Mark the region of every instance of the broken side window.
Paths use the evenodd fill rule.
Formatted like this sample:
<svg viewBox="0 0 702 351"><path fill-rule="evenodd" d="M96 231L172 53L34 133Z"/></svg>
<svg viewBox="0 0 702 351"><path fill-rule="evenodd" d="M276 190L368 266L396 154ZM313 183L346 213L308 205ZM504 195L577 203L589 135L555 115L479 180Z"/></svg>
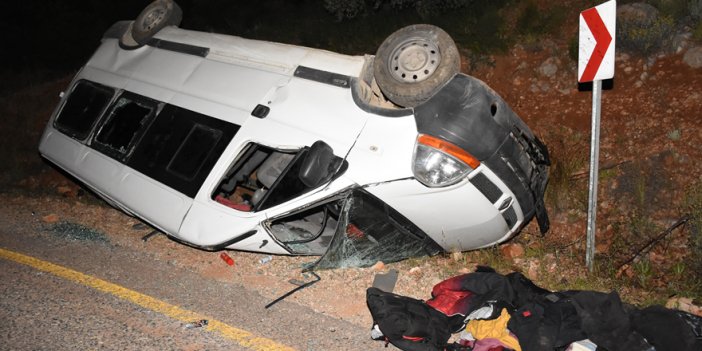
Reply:
<svg viewBox="0 0 702 351"><path fill-rule="evenodd" d="M265 224L267 229L275 239L289 251L293 254L302 255L322 255L328 248L336 231L341 208L347 196L339 198L328 199L319 204L275 219Z"/></svg>
<svg viewBox="0 0 702 351"><path fill-rule="evenodd" d="M240 127L237 125L173 105L166 105L156 117L138 142L136 147L130 156L127 165L160 182L190 197L194 197L218 160Z"/></svg>
<svg viewBox="0 0 702 351"><path fill-rule="evenodd" d="M95 123L106 107L114 94L114 89L108 87L100 84L84 80L77 82L73 89L70 93L60 113L55 120L54 127L60 131L80 141L84 141L92 129Z"/></svg>
<svg viewBox="0 0 702 351"><path fill-rule="evenodd" d="M431 239L417 227L394 209L362 189L354 189L344 200L339 216L336 232L325 254L307 269L326 269L350 267L368 267L379 261L386 263L394 262L410 258L436 254L442 251L441 247Z"/></svg>
<svg viewBox="0 0 702 351"><path fill-rule="evenodd" d="M124 92L113 104L98 130L92 144L96 149L118 160L123 161L136 144L137 141L155 115L158 107L158 102L139 95L128 92Z"/></svg>
<svg viewBox="0 0 702 351"><path fill-rule="evenodd" d="M300 159L301 150L278 150L257 144L250 144L229 170L211 197L216 201L227 206L240 211L251 211L264 209L293 197L305 191L305 186L297 178L295 172L290 172L294 167L294 161ZM276 193L271 196L270 192L273 187L281 181L285 185L276 188ZM287 172L292 175L286 177ZM267 205L263 206L266 201Z"/></svg>
<svg viewBox="0 0 702 351"><path fill-rule="evenodd" d="M316 141L310 146L306 146L298 150L279 150L257 144L250 144L225 175L221 182L212 195L212 199L224 205L240 211L260 211L279 205L327 183L342 174L347 168L347 162L334 154L332 148L322 141Z"/></svg>

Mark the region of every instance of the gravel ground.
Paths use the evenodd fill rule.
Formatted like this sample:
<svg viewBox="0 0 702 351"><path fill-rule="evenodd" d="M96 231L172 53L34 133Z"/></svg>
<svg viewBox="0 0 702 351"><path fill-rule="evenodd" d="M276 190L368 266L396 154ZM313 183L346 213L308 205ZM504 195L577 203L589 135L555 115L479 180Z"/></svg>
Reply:
<svg viewBox="0 0 702 351"><path fill-rule="evenodd" d="M348 318L306 306L304 301L330 289L329 278L267 309L266 304L293 286L283 279L292 273L281 268L282 258L276 256L269 264L261 265L257 261L262 255L232 253L236 262L234 267L227 266L215 253L203 252L177 244L160 235L145 244L140 239L142 232L131 230L134 219L99 203L66 202L64 198L33 198L3 197L4 206L0 210L0 246L74 269L224 322L230 325L302 350L318 350L381 349L384 345L368 339L368 327L362 323L355 324ZM181 322L100 292L6 260L0 260L0 280L14 283L0 287L0 332L4 341L0 349L224 349L239 349L235 344L214 334L196 334L184 330ZM348 294L337 290L335 305L349 305ZM44 210L62 218L54 223L46 223ZM74 224L82 218L96 219L101 225L86 223ZM58 229L69 229L73 237ZM110 230L121 225L121 230Z"/></svg>
<svg viewBox="0 0 702 351"><path fill-rule="evenodd" d="M138 220L108 206L86 194L72 198L52 196L32 197L9 195L0 197L5 205L4 213L18 223L30 223L40 228L45 235L63 239L69 242L93 241L100 244L122 247L147 256L155 262L162 263L203 276L214 281L245 286L257 292L270 301L274 300L295 287L288 280L310 281L313 277L301 273L301 267L306 263L313 261L316 257L273 256L270 262L263 264L258 261L268 255L235 251L226 251L234 261L234 266L229 266L219 256L221 252L205 252L175 242L162 235L154 236L145 243L140 239L152 230L140 224ZM371 320L365 301L365 289L371 285L376 274L395 269L400 272L395 292L404 295L427 299L433 285L446 278L449 274L431 267L429 259L386 265L381 268L355 268L319 271L321 281L288 297L284 301L296 303L322 313L342 319L364 328L370 328ZM408 274L409 267L417 267L424 272L420 274Z"/></svg>

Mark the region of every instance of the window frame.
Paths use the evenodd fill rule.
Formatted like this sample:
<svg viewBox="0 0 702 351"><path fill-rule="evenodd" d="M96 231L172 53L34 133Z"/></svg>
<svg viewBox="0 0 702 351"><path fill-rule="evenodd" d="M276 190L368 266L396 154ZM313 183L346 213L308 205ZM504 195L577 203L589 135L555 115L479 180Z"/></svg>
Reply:
<svg viewBox="0 0 702 351"><path fill-rule="evenodd" d="M60 107L52 124L52 127L63 134L68 136L84 144L89 141L94 133L95 128L100 122L107 109L109 109L118 93L118 89L96 82L84 79L80 79L73 84L70 91ZM66 128L66 125L62 123L62 117L67 107L78 88L83 85L92 86L98 89L102 89L109 93L107 100L94 117L89 127L85 130L84 134L77 131L71 128Z"/></svg>
<svg viewBox="0 0 702 351"><path fill-rule="evenodd" d="M125 165L136 170L150 178L191 198L195 197L220 158L242 126L178 106L164 103L143 133L125 161ZM171 165L182 151L188 136L197 128L219 132L217 139L205 153L202 162L197 168L197 172L193 176L188 178L174 171Z"/></svg>
<svg viewBox="0 0 702 351"><path fill-rule="evenodd" d="M110 105L103 113L102 117L95 127L89 142L89 145L94 149L125 164L150 126L162 109L165 103L123 89L113 100ZM117 105L122 98L129 99L131 103L135 103L140 106L146 105L152 110L141 119L141 125L133 134L129 142L126 146L125 150L118 150L110 145L97 140L106 126L114 120L113 114L117 108L123 108Z"/></svg>
<svg viewBox="0 0 702 351"><path fill-rule="evenodd" d="M178 163L177 161L184 150L190 139L195 133L196 130L203 130L207 132L211 132L211 135L216 135L213 142L207 152L207 156L213 151L224 134L223 130L216 129L203 124L195 123L192 127L183 141L175 152L170 161L165 168L167 172L186 180L190 181L194 179L200 171L209 157L208 157L204 157L197 167L193 174L187 175L176 170L173 166Z"/></svg>

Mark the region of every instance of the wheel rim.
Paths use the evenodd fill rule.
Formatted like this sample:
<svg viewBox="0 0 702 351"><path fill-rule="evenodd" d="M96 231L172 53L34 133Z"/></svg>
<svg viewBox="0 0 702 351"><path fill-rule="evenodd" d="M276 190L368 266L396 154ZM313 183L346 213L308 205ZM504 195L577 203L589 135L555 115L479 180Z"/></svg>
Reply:
<svg viewBox="0 0 702 351"><path fill-rule="evenodd" d="M123 34L120 42L128 48L133 48L139 46L139 45L134 39L132 35L132 28L134 24L132 21L127 29Z"/></svg>
<svg viewBox="0 0 702 351"><path fill-rule="evenodd" d="M420 38L414 38L406 41L396 47L390 56L388 67L392 77L401 82L408 83L420 82L429 78L436 70L441 60L440 52L436 44L428 40Z"/></svg>
<svg viewBox="0 0 702 351"><path fill-rule="evenodd" d="M161 23L165 17L167 12L166 8L162 7L155 8L146 15L141 22L141 26L144 31L150 31Z"/></svg>

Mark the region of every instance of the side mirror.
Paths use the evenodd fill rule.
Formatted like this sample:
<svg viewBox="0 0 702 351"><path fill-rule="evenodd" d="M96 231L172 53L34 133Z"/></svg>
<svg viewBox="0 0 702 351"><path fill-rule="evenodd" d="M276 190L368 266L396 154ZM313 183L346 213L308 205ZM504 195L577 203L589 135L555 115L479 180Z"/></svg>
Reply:
<svg viewBox="0 0 702 351"><path fill-rule="evenodd" d="M335 172L340 166L342 159L333 154L333 150L329 145L322 141L316 141L309 149L304 156L299 173L299 178L308 188L315 188L329 181L333 176Z"/></svg>

